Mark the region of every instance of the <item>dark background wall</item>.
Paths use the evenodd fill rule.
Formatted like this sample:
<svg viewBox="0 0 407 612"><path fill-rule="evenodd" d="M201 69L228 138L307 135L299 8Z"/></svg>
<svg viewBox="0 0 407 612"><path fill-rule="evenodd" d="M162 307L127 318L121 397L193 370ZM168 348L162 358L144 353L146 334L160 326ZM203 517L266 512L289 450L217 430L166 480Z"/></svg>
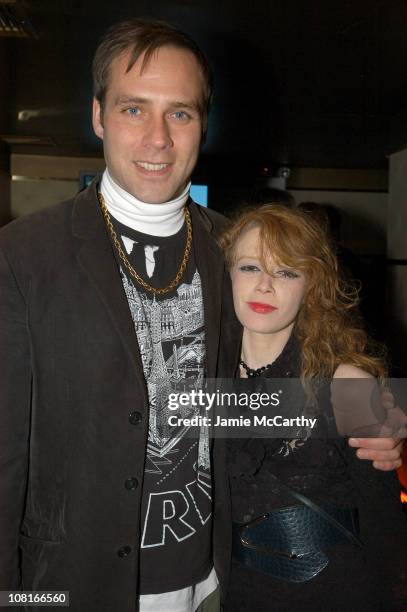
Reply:
<svg viewBox="0 0 407 612"><path fill-rule="evenodd" d="M405 66L407 55L407 3L403 0L359 0L355 2L340 0L256 0L248 5L247 0L187 0L123 1L119 3L103 0L36 0L28 3L30 17L38 33L38 39L16 39L12 41L13 70L10 86L2 88L13 110L9 123L11 133L51 136L56 144L54 153L71 152L86 154L100 151L99 144L92 132L89 120L91 89L90 70L93 51L102 32L111 23L130 16L151 16L171 21L189 32L206 51L215 69L215 100L204 157L213 168L219 167L218 158L226 157L226 165L232 169L238 165L249 169L273 162L297 166L386 168L386 154L407 142L407 82ZM18 121L18 112L25 109L40 110L40 116L26 121Z"/></svg>
<svg viewBox="0 0 407 612"><path fill-rule="evenodd" d="M9 121L10 100L7 94L9 90L10 63L9 48L9 41L5 39L0 40L0 68L1 82L3 90L3 95L0 95L0 134L8 131ZM0 226L9 221L11 213L10 196L9 157L9 151L5 142L0 140Z"/></svg>
<svg viewBox="0 0 407 612"><path fill-rule="evenodd" d="M194 176L195 182L209 182L211 205L223 211L231 210L250 197L255 187L283 164L294 170L300 168L367 170L373 176L379 171L387 172L388 155L407 144L407 0L255 0L249 4L246 0L123 0L25 0L26 11L37 33L37 38L0 39L0 133L23 138L38 137L48 144L0 146L0 213L5 220L9 206L8 155L33 154L64 158L102 156L101 144L93 133L90 121L92 91L91 60L99 38L109 24L133 16L148 16L168 20L191 34L206 52L214 69L215 97L209 124L209 134ZM387 191L387 185L372 188L367 180L364 187L366 207L356 210L365 235L376 241L369 219L374 198L369 199L369 189ZM376 280L371 293L378 313L382 312L384 294L377 285L383 270L375 260L367 266ZM321 185L321 171L308 187L314 192L322 188L352 190L350 174L338 185ZM50 172L37 178L77 178ZM380 235L380 257L385 258L385 239ZM34 180L37 174L20 171ZM304 189L301 181L293 187Z"/></svg>

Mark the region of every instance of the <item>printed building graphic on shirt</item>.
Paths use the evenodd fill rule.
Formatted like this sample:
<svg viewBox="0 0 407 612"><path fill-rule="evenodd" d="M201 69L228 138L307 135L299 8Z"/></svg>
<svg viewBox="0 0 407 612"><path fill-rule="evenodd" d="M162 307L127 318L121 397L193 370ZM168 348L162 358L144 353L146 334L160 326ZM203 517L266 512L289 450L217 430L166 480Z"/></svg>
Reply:
<svg viewBox="0 0 407 612"><path fill-rule="evenodd" d="M203 305L200 275L196 270L190 283L184 283L178 287L175 296L161 299L139 292L122 270L122 280L137 335L147 386L150 406L146 472L157 476L160 490L168 474L182 467L183 471L192 460L192 477L188 478L183 490L176 490L151 494L148 506L143 538L143 546L165 545L166 529L162 530L162 540L148 542L148 521L159 527L156 512L164 519L177 513L188 514L187 510L193 509L199 518L199 523L204 525L211 516L211 490L209 436L206 428L201 427L198 440L184 437L189 428L181 426L170 426L167 421L171 413L168 407L168 397L171 392L178 392L190 389L191 382L197 389L203 378L205 353ZM194 534L197 530L183 518L181 534L178 528L180 523L171 527L172 536L179 541ZM197 407L183 406L178 414L189 418L199 413ZM182 449L179 443L183 440Z"/></svg>
<svg viewBox="0 0 407 612"><path fill-rule="evenodd" d="M149 435L145 473L145 487L152 491L147 495L142 541L142 549L160 547L172 542L181 542L191 537L205 525L211 516L211 483L209 437L207 429L202 427L194 438L185 435L189 428L182 426L169 426L168 417L176 414L168 409L168 397L170 393L184 391L199 387L203 381L205 350L203 302L200 276L196 269L191 281L180 285L171 297L158 299L153 295L139 291L122 270L122 280L137 335L148 391L150 408L149 419ZM183 406L176 412L177 416L191 417L199 414L199 406Z"/></svg>
<svg viewBox="0 0 407 612"><path fill-rule="evenodd" d="M168 395L200 388L203 382L205 363L204 313L201 280L192 254L183 278L184 282L168 295L156 297L152 293L145 291L121 268L122 281L136 332L149 399L149 430L144 473L142 501L142 527L140 565L142 575L151 576L155 567L174 568L181 553L187 571L196 572L211 559L210 544L212 505L212 492L209 437L207 428L194 428L192 432L183 425L168 425L169 416L193 417L200 413L199 406L182 406L180 411L169 411ZM173 277L177 271L171 270L171 263L176 261L173 247L162 244L151 244L121 235L123 243L132 265L156 286L162 286L161 275Z"/></svg>
<svg viewBox="0 0 407 612"><path fill-rule="evenodd" d="M203 306L199 274L196 270L191 285L182 284L177 291L177 296L162 300L139 293L122 272L123 283L137 333L145 377L147 382L150 404L150 437L149 450L163 457L185 433L186 428L169 427L168 418L172 414L168 407L168 397L171 392L189 389L188 379L193 379L197 389L202 381L204 356ZM186 406L181 408L180 416L190 417L196 415L196 408ZM181 340L181 345L177 347L174 340ZM168 355L163 355L166 347Z"/></svg>

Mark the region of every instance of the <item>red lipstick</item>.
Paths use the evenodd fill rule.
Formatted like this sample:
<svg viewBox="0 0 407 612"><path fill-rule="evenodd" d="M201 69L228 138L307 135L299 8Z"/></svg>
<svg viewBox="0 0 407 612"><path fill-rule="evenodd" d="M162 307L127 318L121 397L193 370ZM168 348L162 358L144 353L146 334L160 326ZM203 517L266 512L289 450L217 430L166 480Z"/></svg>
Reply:
<svg viewBox="0 0 407 612"><path fill-rule="evenodd" d="M247 302L248 305L250 309L257 313L264 314L270 313L271 312L275 310L277 310L277 308L271 305L263 303L255 302Z"/></svg>

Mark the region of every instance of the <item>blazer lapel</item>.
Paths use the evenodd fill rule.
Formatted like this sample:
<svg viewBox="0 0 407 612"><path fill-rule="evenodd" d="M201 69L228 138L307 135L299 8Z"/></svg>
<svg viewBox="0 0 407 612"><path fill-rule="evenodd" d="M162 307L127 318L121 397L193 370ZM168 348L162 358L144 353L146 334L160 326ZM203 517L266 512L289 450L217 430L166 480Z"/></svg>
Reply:
<svg viewBox="0 0 407 612"><path fill-rule="evenodd" d="M145 398L147 402L147 394L141 358L133 322L122 284L118 267L107 232L104 220L97 201L96 186L96 179L89 187L78 195L74 203L72 226L74 236L79 239L77 257L79 265L84 271L95 288L111 319L113 326L119 335L129 357L135 366L136 376L145 394Z"/></svg>
<svg viewBox="0 0 407 612"><path fill-rule="evenodd" d="M217 366L220 332L221 304L225 266L222 252L212 232L212 223L209 218L203 215L195 204L191 203L190 208L193 226L193 236L194 252L198 270L201 277L204 308L207 377L215 378L217 374Z"/></svg>

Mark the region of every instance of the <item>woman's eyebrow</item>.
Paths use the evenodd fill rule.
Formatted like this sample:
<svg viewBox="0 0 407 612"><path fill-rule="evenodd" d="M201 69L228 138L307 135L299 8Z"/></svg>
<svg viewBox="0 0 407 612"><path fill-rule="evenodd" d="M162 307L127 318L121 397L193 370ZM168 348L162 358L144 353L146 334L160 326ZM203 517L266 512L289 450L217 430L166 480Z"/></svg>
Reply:
<svg viewBox="0 0 407 612"><path fill-rule="evenodd" d="M259 261L259 258L257 256L253 255L240 255L236 260L236 261L240 261L242 259L249 259Z"/></svg>

